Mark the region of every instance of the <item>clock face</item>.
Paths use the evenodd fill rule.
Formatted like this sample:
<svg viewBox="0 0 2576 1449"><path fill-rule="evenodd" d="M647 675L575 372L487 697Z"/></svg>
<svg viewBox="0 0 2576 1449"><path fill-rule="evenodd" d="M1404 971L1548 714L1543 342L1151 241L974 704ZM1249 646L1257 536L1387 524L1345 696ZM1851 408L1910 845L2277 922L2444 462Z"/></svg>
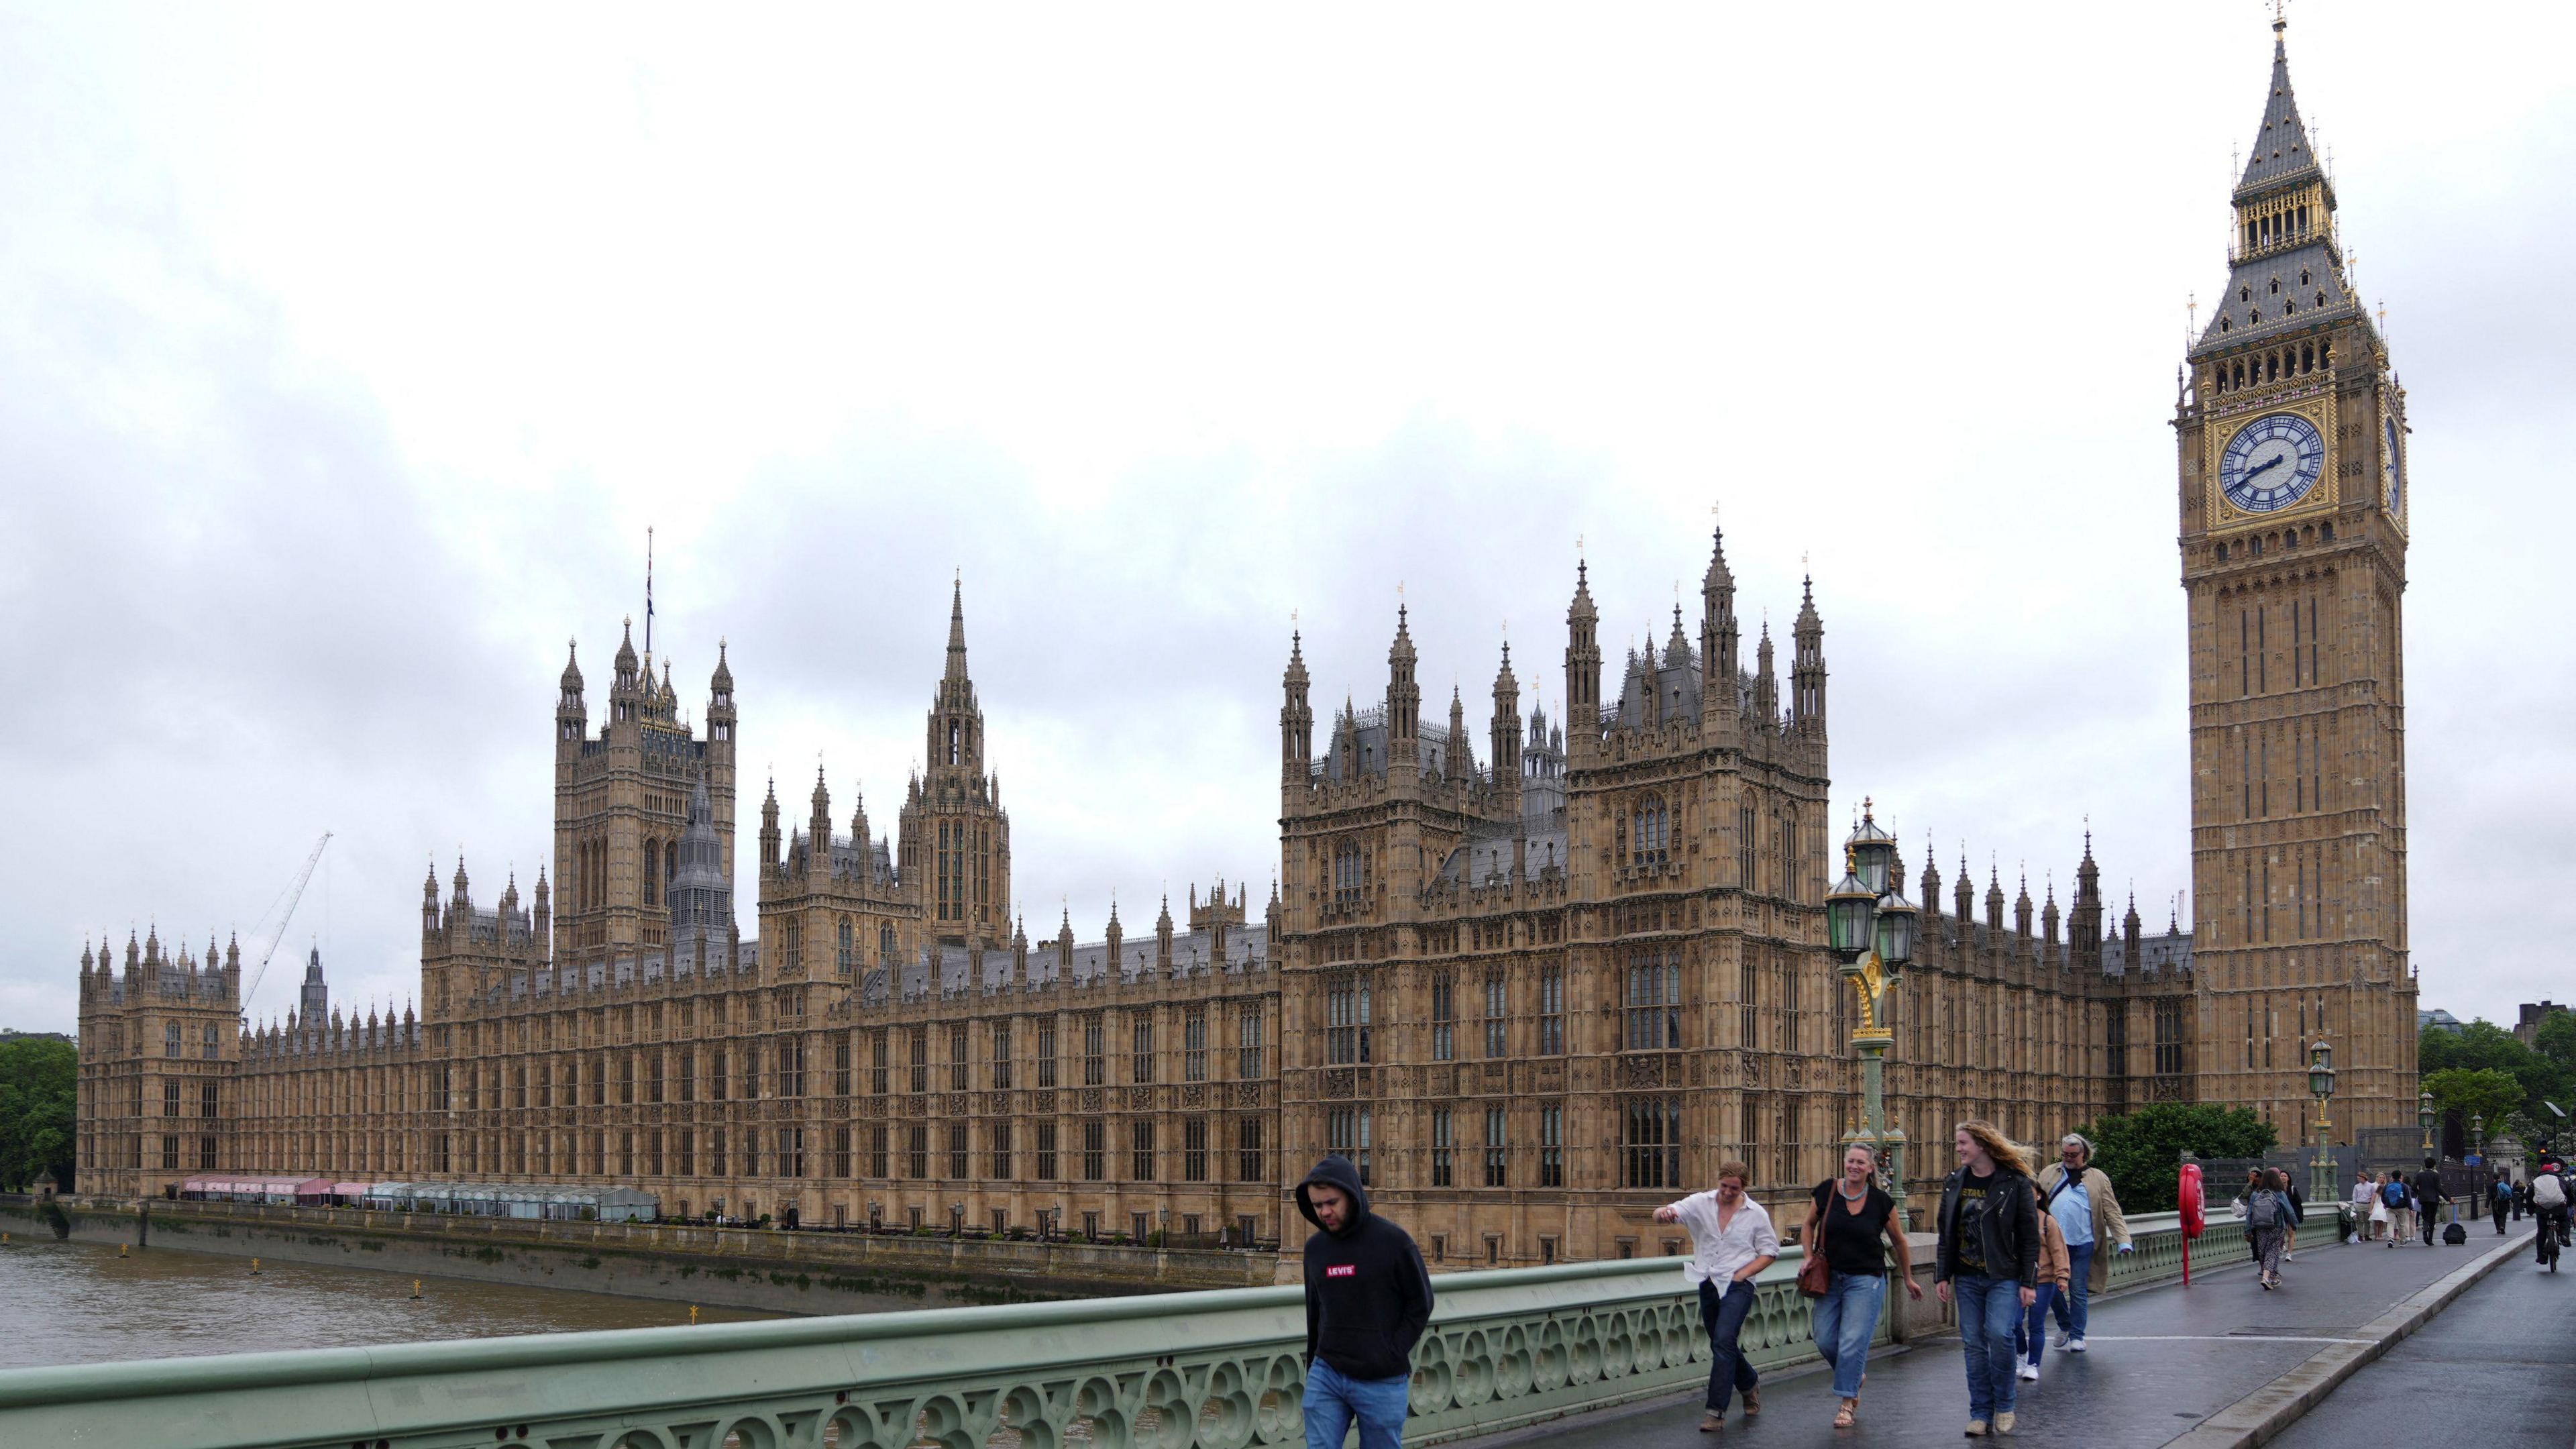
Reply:
<svg viewBox="0 0 2576 1449"><path fill-rule="evenodd" d="M2323 473L2324 449L2321 434L2306 418L2293 414L2273 414L2253 421L2234 434L2219 459L2219 480L2224 497L2237 509L2251 513L2268 513L2297 503L2309 493Z"/></svg>
<svg viewBox="0 0 2576 1449"><path fill-rule="evenodd" d="M2383 442L2382 463L2386 510L2393 515L2402 514L2404 484L2401 430L2392 416L2383 416Z"/></svg>

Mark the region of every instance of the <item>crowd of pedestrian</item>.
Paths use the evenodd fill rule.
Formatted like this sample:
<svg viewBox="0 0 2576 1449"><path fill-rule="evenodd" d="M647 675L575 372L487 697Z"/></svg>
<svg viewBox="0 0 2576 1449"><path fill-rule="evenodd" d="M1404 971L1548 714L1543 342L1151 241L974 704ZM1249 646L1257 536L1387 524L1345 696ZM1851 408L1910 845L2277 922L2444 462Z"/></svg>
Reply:
<svg viewBox="0 0 2576 1449"><path fill-rule="evenodd" d="M2132 1251L2129 1228L2108 1175L2092 1165L2093 1145L2078 1133L2060 1139L2057 1161L2034 1174L2029 1156L1990 1122L1970 1119L1953 1131L1958 1165L1944 1182L1937 1216L1932 1277L1941 1301L1954 1307L1968 1385L1967 1438L2014 1434L2020 1383L2038 1381L2053 1318L2059 1350L2086 1353L2089 1300L2108 1285L2111 1255ZM1398 1449L1409 1395L1411 1350L1429 1324L1434 1292L1421 1255L1405 1230L1372 1213L1358 1171L1340 1155L1325 1157L1296 1189L1301 1212L1316 1228L1304 1248L1308 1370L1303 1405L1308 1449L1340 1449L1355 1425L1361 1449ZM1839 1174L1815 1185L1802 1234L1801 1290L1813 1299L1813 1340L1832 1377L1836 1429L1856 1425L1868 1354L1894 1281L1919 1300L1904 1220L1866 1144L1846 1149ZM1748 1418L1761 1412L1760 1377L1739 1339L1757 1300L1756 1279L1781 1256L1781 1241L1767 1210L1749 1195L1751 1168L1735 1159L1719 1165L1716 1186L1657 1208L1655 1221L1685 1227L1693 1249L1682 1265L1713 1350L1700 1431L1718 1433L1737 1399ZM2451 1202L2434 1158L2415 1174L2357 1171L2348 1200L2363 1241L2432 1244L2440 1207ZM2286 1171L2256 1166L2235 1201L2262 1291L2279 1289L2307 1203ZM2510 1217L2538 1217L2542 1237L2567 1241L2571 1201L2565 1164L2546 1154L2523 1183L2502 1168L2482 1186L2499 1235Z"/></svg>

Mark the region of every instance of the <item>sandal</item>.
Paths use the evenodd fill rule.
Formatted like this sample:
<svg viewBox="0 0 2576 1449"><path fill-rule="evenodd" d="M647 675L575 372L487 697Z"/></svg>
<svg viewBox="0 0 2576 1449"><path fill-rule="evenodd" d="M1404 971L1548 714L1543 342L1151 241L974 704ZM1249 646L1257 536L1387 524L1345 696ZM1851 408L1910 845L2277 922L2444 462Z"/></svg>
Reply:
<svg viewBox="0 0 2576 1449"><path fill-rule="evenodd" d="M1843 1399L1833 1420L1833 1428L1848 1428L1854 1426L1856 1415L1856 1399Z"/></svg>

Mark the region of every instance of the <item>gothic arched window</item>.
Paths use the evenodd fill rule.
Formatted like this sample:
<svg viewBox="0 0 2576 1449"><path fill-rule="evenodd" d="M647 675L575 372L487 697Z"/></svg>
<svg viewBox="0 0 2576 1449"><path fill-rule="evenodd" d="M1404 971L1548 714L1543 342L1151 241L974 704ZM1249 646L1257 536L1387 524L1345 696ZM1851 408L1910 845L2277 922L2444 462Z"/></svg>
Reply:
<svg viewBox="0 0 2576 1449"><path fill-rule="evenodd" d="M661 876L659 865L659 848L657 842L647 841L644 848L644 869L643 873L644 895L643 904L649 907L657 904L659 899L658 892Z"/></svg>
<svg viewBox="0 0 2576 1449"><path fill-rule="evenodd" d="M1632 865L1640 868L1665 863L1669 852L1669 819L1664 802L1658 797L1648 797L1635 805L1629 831Z"/></svg>
<svg viewBox="0 0 2576 1449"><path fill-rule="evenodd" d="M837 926L836 955L836 968L839 975L845 978L852 976L856 961L855 935L853 924L844 917Z"/></svg>
<svg viewBox="0 0 2576 1449"><path fill-rule="evenodd" d="M1345 841L1336 846L1333 869L1333 890L1336 903L1346 905L1355 904L1359 897L1361 886L1361 852L1354 842Z"/></svg>

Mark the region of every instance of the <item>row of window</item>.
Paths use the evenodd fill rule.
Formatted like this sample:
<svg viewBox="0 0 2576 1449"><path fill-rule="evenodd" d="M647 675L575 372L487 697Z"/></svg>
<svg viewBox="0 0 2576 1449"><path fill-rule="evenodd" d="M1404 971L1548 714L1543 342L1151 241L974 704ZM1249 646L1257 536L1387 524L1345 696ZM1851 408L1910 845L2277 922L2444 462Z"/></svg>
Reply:
<svg viewBox="0 0 2576 1449"><path fill-rule="evenodd" d="M1622 1188L1680 1188L1681 1098L1659 1096L1625 1099L1620 1103L1619 1181ZM1444 1106L1433 1108L1430 1121L1430 1186L1441 1189L1460 1185L1460 1156L1467 1156L1471 1182L1494 1188L1512 1186L1513 1149L1504 1105L1465 1109L1471 1123L1481 1114L1481 1142L1469 1143L1460 1137L1457 1120L1460 1109ZM1364 1186L1373 1183L1373 1108L1352 1105L1327 1111L1327 1151L1352 1163ZM1550 1104L1539 1107L1534 1187L1565 1187L1564 1107Z"/></svg>
<svg viewBox="0 0 2576 1449"><path fill-rule="evenodd" d="M982 1148L977 1151L966 1123L837 1125L810 1133L807 1127L739 1128L595 1131L562 1134L562 1163L553 1162L558 1134L434 1134L428 1142L432 1171L553 1173L605 1175L865 1178L963 1181L977 1178L979 1168L988 1179L1046 1181L1111 1181L1162 1182L1165 1167L1176 1168L1179 1182L1209 1182L1214 1171L1229 1165L1238 1184L1268 1181L1263 1121L1250 1117L1234 1120L1229 1142L1217 1142L1209 1118L1184 1118L1177 1153L1158 1149L1155 1122L1135 1120L1114 1151L1107 1122L1096 1118L1079 1122L1072 1142L1061 1144L1058 1123L1032 1123L1024 1138L1010 1120L985 1124Z"/></svg>

